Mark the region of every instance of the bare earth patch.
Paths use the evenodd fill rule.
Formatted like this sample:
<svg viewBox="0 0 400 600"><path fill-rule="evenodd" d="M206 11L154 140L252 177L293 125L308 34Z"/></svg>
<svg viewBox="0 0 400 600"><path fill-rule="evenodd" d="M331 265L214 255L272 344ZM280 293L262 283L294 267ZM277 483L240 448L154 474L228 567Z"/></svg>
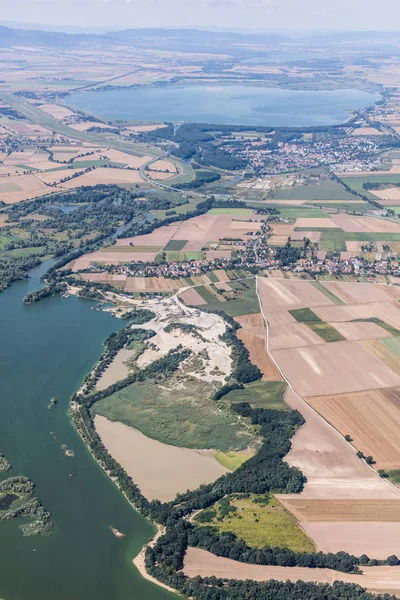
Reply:
<svg viewBox="0 0 400 600"><path fill-rule="evenodd" d="M357 584L373 591L393 591L400 590L400 567L389 567L385 566L371 567L363 567L363 575L353 575L327 569L296 567L265 566L248 564L217 556L202 549L189 547L185 555L183 572L187 576L193 578L197 576L206 577L214 576L220 578L243 580L249 579L260 582L267 581L271 579L284 582L289 581L295 582L300 581L332 584L335 581L340 581Z"/></svg>
<svg viewBox="0 0 400 600"><path fill-rule="evenodd" d="M238 337L242 340L249 352L251 362L257 366L263 373L263 380L268 381L273 381L282 380L282 378L273 362L268 355L266 351L266 331L263 317L260 312L259 314L245 315L234 318L242 326L237 332Z"/></svg>
<svg viewBox="0 0 400 600"><path fill-rule="evenodd" d="M95 426L105 446L110 453L132 478L146 497L151 500L156 499L166 502L174 499L177 493L182 493L189 489L195 489L203 483L210 483L229 471L215 459L215 451L209 450L194 450L167 445L147 437L140 432L121 423L108 421L105 417L95 415Z"/></svg>

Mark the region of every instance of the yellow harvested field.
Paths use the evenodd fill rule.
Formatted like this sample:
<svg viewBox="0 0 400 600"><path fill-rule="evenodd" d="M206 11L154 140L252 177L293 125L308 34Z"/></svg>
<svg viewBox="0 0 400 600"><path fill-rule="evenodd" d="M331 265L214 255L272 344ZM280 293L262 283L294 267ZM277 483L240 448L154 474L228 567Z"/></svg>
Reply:
<svg viewBox="0 0 400 600"><path fill-rule="evenodd" d="M219 282L228 281L229 281L229 278L227 274L224 270L214 270L213 272L214 274L217 278Z"/></svg>
<svg viewBox="0 0 400 600"><path fill-rule="evenodd" d="M115 168L98 168L73 179L61 185L65 189L71 189L83 186L92 186L100 184L127 184L143 182L138 171Z"/></svg>
<svg viewBox="0 0 400 600"><path fill-rule="evenodd" d="M157 124L155 125L142 125L130 126L126 128L126 129L135 133L145 133L151 131L161 128L166 126L163 124Z"/></svg>
<svg viewBox="0 0 400 600"><path fill-rule="evenodd" d="M206 251L206 258L207 260L211 260L227 258L231 258L232 252L231 250L215 250L213 251Z"/></svg>
<svg viewBox="0 0 400 600"><path fill-rule="evenodd" d="M321 292L306 281L300 280L283 280L260 278L258 280L258 290L264 311L268 313L278 310L289 310L301 308L329 305L333 303Z"/></svg>
<svg viewBox="0 0 400 600"><path fill-rule="evenodd" d="M8 215L4 214L0 214L0 227L3 227L8 225Z"/></svg>
<svg viewBox="0 0 400 600"><path fill-rule="evenodd" d="M282 380L282 377L268 354L266 348L266 331L263 317L260 312L259 314L244 315L235 318L242 328L237 331L238 338L242 340L249 352L251 362L257 366L263 374L263 381L273 381Z"/></svg>
<svg viewBox="0 0 400 600"><path fill-rule="evenodd" d="M399 441L400 419L400 391L397 387L378 390L369 390L364 392L322 396L307 399L311 406L339 431L343 435L350 435L353 441L353 445L367 456L373 456L377 469L400 469L400 450Z"/></svg>
<svg viewBox="0 0 400 600"><path fill-rule="evenodd" d="M80 168L73 168L71 169L64 169L54 170L49 172L39 173L36 174L36 177L48 185L59 184L62 179L69 178L79 173L84 173L84 169ZM53 163L53 170L56 165Z"/></svg>
<svg viewBox="0 0 400 600"><path fill-rule="evenodd" d="M140 277L128 277L126 285L126 291L153 291L164 292L175 291L187 286L187 282L183 279L167 279L163 277L152 278Z"/></svg>
<svg viewBox="0 0 400 600"><path fill-rule="evenodd" d="M107 158L112 162L124 164L134 169L138 169L153 158L149 156L137 156L129 154L113 149L109 148L100 152L100 155Z"/></svg>
<svg viewBox="0 0 400 600"><path fill-rule="evenodd" d="M12 152L4 159L3 164L6 166L28 164L30 159L34 156L34 151L30 150L24 150Z"/></svg>
<svg viewBox="0 0 400 600"><path fill-rule="evenodd" d="M393 201L400 202L400 188L398 187L388 187L388 188L380 190L373 190L373 194L379 198L383 200L389 200Z"/></svg>
<svg viewBox="0 0 400 600"><path fill-rule="evenodd" d="M0 178L0 200L7 204L11 204L30 199L49 193L51 190L38 178L34 175L16 175L5 178Z"/></svg>
<svg viewBox="0 0 400 600"><path fill-rule="evenodd" d="M300 232L293 231L290 237L292 241L303 241L305 237L306 238L313 242L318 242L320 239L322 232L320 231L298 231Z"/></svg>
<svg viewBox="0 0 400 600"><path fill-rule="evenodd" d="M328 569L300 567L289 567L269 566L249 564L222 557L217 556L203 549L189 547L185 555L183 572L187 577L194 578L198 576L203 577L215 577L224 579L251 580L260 582L272 580L283 582L290 581L294 583L298 581L333 584L336 580L359 585L373 591L391 592L400 590L400 567L381 566L371 567L363 567L363 575L354 575ZM352 531L348 530L350 536Z"/></svg>
<svg viewBox="0 0 400 600"><path fill-rule="evenodd" d="M71 124L70 123L69 127L74 130L82 132L87 131L93 128L110 130L111 129L118 131L117 128L101 122L85 121L77 123Z"/></svg>
<svg viewBox="0 0 400 600"><path fill-rule="evenodd" d="M75 114L74 112L66 107L53 103L47 104L42 104L38 106L39 109L57 119L58 120L62 120Z"/></svg>
<svg viewBox="0 0 400 600"><path fill-rule="evenodd" d="M110 265L128 262L153 262L158 252L129 252L125 251L119 252L112 251L100 250L95 252L84 255L80 257L75 261L73 269L75 272L89 267L91 263L101 263L106 265Z"/></svg>
<svg viewBox="0 0 400 600"><path fill-rule="evenodd" d="M355 136L360 136L379 135L383 135L383 133L377 129L372 127L361 127L353 130L352 135Z"/></svg>
<svg viewBox="0 0 400 600"><path fill-rule="evenodd" d="M302 396L316 396L359 391L400 385L400 376L374 356L365 348L362 342L336 342L323 345L273 350L272 355L297 392Z"/></svg>
<svg viewBox="0 0 400 600"><path fill-rule="evenodd" d="M195 242L200 250L203 247L209 242L214 242L225 237L231 238L232 237L246 239L247 232L256 232L260 230L262 223L254 221L238 220L234 216L208 213L179 223L175 223L158 229L150 234L127 239L119 241L122 245L132 243L136 245L165 245L170 239L181 240L190 240L189 244L185 247L185 250L192 250ZM109 169L109 171L114 171L117 169Z"/></svg>
<svg viewBox="0 0 400 600"><path fill-rule="evenodd" d="M271 226L273 234L277 236L283 236L287 237L290 236L294 228L294 224L278 223L271 223Z"/></svg>
<svg viewBox="0 0 400 600"><path fill-rule="evenodd" d="M146 173L150 179L157 180L161 181L169 179L172 177L174 177L175 173L166 172L158 171L147 171Z"/></svg>
<svg viewBox="0 0 400 600"><path fill-rule="evenodd" d="M357 255L361 253L363 243L359 241L346 241L346 248L349 252L357 254Z"/></svg>
<svg viewBox="0 0 400 600"><path fill-rule="evenodd" d="M18 122L7 123L7 127L17 135L25 135L30 137L41 136L51 136L51 131L42 126L38 124L29 123L25 122Z"/></svg>
<svg viewBox="0 0 400 600"><path fill-rule="evenodd" d="M276 235L272 235L268 240L268 244L271 246L285 246L288 240L288 236Z"/></svg>
<svg viewBox="0 0 400 600"><path fill-rule="evenodd" d="M167 445L147 437L140 432L119 422L112 422L104 417L96 415L95 420L95 427L103 443L109 452L133 479L145 497L151 500L156 499L166 502L174 499L177 494L185 492L189 489L196 489L203 483L210 483L229 471L216 460L214 450L195 450Z"/></svg>
<svg viewBox="0 0 400 600"><path fill-rule="evenodd" d="M95 281L114 284L125 285L127 278L127 276L123 274L119 275L120 274L113 274L105 272L98 273L85 273L80 276L87 281Z"/></svg>
<svg viewBox="0 0 400 600"><path fill-rule="evenodd" d="M386 347L377 340L364 340L362 342L363 346L369 350L373 356L374 356L379 360L392 369L392 371L400 375L400 358L394 354Z"/></svg>
<svg viewBox="0 0 400 600"><path fill-rule="evenodd" d="M179 224L170 224L172 225L164 226L158 228L151 233L130 238L125 238L117 240L117 245L124 245L124 246L132 244L135 246L154 246L158 245L163 247L174 237L177 232L179 228ZM177 236L176 239L180 239Z"/></svg>
<svg viewBox="0 0 400 600"><path fill-rule="evenodd" d="M155 162L150 167L151 171L156 171L167 172L175 174L177 171L175 164L173 162L163 159Z"/></svg>

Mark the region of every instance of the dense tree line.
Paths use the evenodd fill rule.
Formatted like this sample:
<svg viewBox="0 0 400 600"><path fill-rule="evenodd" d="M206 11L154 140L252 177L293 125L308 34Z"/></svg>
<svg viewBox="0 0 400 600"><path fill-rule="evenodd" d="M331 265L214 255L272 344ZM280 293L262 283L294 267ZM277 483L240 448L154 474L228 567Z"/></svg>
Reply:
<svg viewBox="0 0 400 600"><path fill-rule="evenodd" d="M233 323L229 323L225 332L220 338L232 348L232 357L234 365L232 376L238 382L244 384L261 379L262 374L259 368L250 361L249 353L246 347L236 334L236 332L241 326L232 319Z"/></svg>
<svg viewBox="0 0 400 600"><path fill-rule="evenodd" d="M0 292L7 288L15 281L27 279L29 270L40 264L41 262L39 258L34 256L28 257L13 257L5 259L0 259Z"/></svg>

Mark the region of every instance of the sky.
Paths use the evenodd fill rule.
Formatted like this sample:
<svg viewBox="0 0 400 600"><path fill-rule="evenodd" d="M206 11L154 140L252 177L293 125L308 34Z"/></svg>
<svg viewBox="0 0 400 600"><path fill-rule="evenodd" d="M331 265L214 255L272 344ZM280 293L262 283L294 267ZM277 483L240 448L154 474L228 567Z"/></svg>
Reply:
<svg viewBox="0 0 400 600"><path fill-rule="evenodd" d="M120 29L143 27L217 27L221 29L288 30L336 29L353 30L389 30L400 29L400 0L187 0L0 0L0 18L2 22L19 22L63 26L77 26L85 28Z"/></svg>

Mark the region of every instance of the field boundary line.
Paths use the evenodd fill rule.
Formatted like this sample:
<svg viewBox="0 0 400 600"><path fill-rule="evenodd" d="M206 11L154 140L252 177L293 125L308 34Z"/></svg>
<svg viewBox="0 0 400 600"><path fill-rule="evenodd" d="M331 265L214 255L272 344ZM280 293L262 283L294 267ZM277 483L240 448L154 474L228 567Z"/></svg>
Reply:
<svg viewBox="0 0 400 600"><path fill-rule="evenodd" d="M264 320L266 328L266 347L267 353L286 383L288 387L303 404L311 410L314 414L343 440L345 444L352 448L355 454L357 454L357 450L353 445L346 441L343 435L325 419L309 404L297 393L279 365L272 355L269 348L269 324L263 309L258 290L258 275L256 275L256 292L260 307L260 311ZM387 484L396 490L399 495L400 493L400 489L392 483L387 478L381 478L378 472L370 465L368 465L364 459L360 459L365 465L368 468Z"/></svg>

